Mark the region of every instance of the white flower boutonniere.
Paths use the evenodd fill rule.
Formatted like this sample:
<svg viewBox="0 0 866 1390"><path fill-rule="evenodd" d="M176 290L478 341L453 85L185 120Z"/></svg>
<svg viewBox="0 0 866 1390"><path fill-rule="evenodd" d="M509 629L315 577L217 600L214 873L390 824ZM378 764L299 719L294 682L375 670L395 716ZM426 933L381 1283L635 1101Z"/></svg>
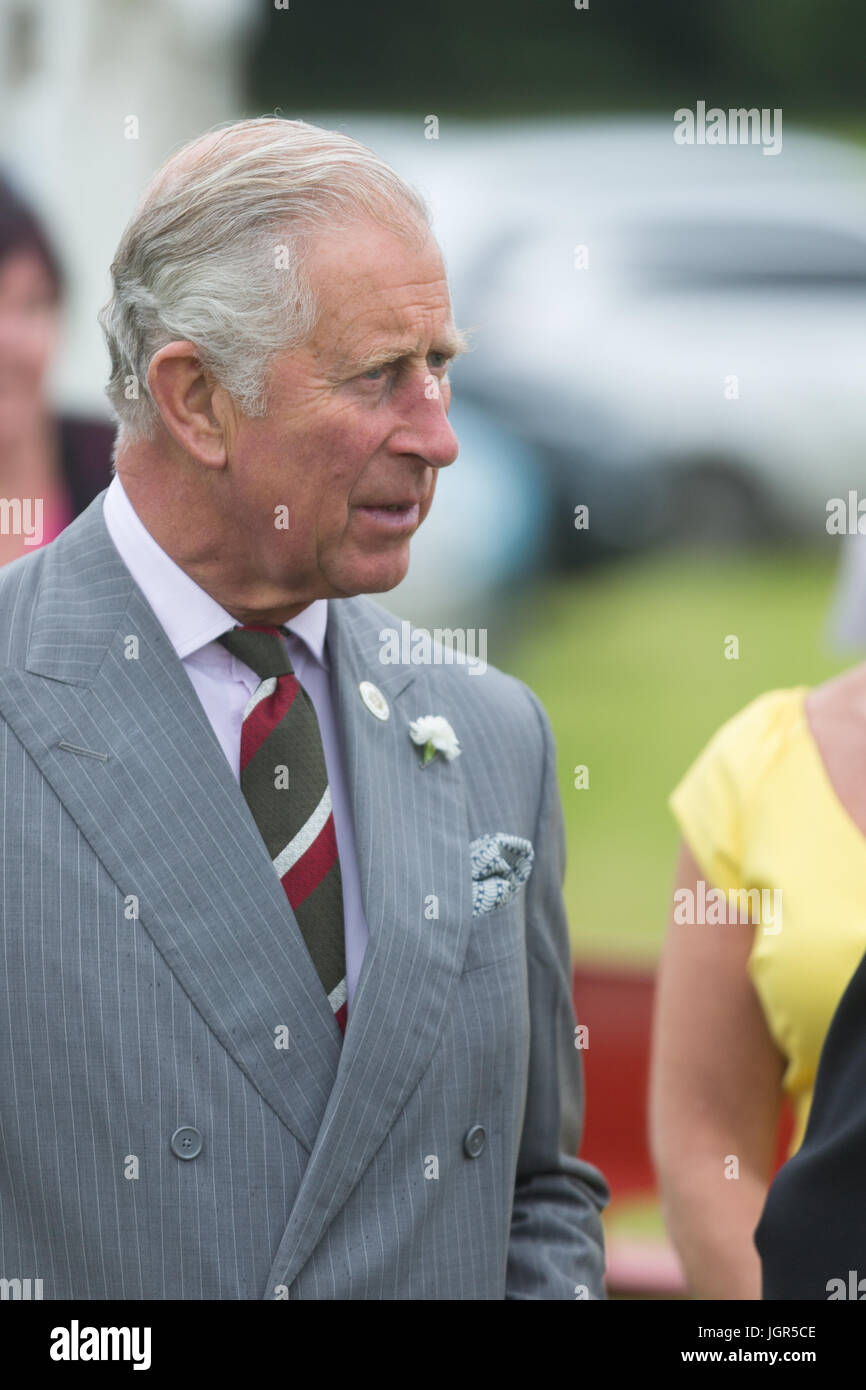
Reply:
<svg viewBox="0 0 866 1390"><path fill-rule="evenodd" d="M457 738L451 725L443 716L423 716L410 722L409 729L411 739L416 745L423 746L423 755L421 766L426 767L439 752L448 762L460 755L461 751Z"/></svg>

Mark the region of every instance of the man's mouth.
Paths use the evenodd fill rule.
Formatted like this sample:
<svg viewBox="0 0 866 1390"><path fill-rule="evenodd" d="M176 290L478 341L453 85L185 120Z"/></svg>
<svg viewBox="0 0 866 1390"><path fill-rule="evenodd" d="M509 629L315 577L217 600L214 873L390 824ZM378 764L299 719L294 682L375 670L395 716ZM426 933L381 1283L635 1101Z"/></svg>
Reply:
<svg viewBox="0 0 866 1390"><path fill-rule="evenodd" d="M356 509L372 526L394 533L415 528L418 524L420 513L420 502L407 500L401 502L376 504L356 507Z"/></svg>

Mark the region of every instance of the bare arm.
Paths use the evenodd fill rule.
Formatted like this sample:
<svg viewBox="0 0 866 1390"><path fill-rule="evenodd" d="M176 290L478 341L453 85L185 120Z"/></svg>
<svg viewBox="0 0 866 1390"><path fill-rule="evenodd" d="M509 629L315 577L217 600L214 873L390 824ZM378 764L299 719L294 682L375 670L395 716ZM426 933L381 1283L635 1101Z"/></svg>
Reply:
<svg viewBox="0 0 866 1390"><path fill-rule="evenodd" d="M760 1261L752 1238L764 1204L774 1155L785 1061L770 1035L760 1002L746 970L755 928L748 924L678 924L671 920L660 964L656 996L650 1087L650 1144L659 1180L665 1221L681 1260L692 1297L707 1299L758 1299L761 1295ZM686 846L682 846L676 870L676 887L695 890L703 874Z"/></svg>

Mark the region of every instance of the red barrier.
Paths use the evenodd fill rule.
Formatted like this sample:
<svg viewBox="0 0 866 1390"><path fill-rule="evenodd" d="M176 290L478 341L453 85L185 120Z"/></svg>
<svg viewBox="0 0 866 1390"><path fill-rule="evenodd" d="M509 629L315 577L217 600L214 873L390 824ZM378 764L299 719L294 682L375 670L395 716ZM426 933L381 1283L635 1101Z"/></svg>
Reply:
<svg viewBox="0 0 866 1390"><path fill-rule="evenodd" d="M625 1199L655 1197L656 1183L648 1145L647 1100L654 991L654 972L624 966L575 965L573 976L573 998L579 1024L587 1026L589 1043L582 1052L585 1081L585 1124L581 1155L600 1169L612 1190L611 1210ZM626 1293L642 1297L682 1295L682 1278L671 1248L658 1242L617 1242L609 1248L608 1286L611 1293ZM783 1163L792 1132L791 1108L785 1105L778 1138L777 1167Z"/></svg>

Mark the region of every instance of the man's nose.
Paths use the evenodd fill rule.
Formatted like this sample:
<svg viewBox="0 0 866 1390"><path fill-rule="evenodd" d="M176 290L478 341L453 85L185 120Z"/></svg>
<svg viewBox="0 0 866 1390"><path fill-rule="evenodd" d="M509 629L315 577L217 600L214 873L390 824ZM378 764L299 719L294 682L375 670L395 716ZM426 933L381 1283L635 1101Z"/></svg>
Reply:
<svg viewBox="0 0 866 1390"><path fill-rule="evenodd" d="M396 452L416 454L432 467L439 468L452 464L459 454L459 441L448 419L445 396L437 378L430 377L425 385L414 389L410 400L406 404L405 423L392 435L391 443Z"/></svg>

